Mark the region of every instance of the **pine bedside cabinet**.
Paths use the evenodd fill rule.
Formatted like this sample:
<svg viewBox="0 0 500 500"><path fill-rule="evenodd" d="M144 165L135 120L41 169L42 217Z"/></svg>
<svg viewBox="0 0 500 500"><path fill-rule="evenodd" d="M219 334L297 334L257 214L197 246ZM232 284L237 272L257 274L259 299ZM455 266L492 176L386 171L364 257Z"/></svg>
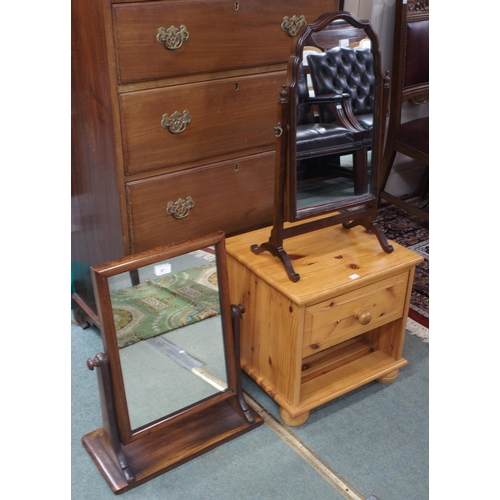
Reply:
<svg viewBox="0 0 500 500"><path fill-rule="evenodd" d="M421 256L393 242L394 250L391 254L384 253L374 235L367 233L361 226L347 230L338 225L286 239L284 245L301 280L295 283L289 279L281 262L269 253L253 254L250 246L268 240L270 227L226 239L231 303L244 305L241 327L241 365L243 370L280 405L280 416L287 425L298 426L306 422L311 409L372 381L388 384L397 378L399 371L408 362L402 356L410 298L416 265L423 260Z"/></svg>

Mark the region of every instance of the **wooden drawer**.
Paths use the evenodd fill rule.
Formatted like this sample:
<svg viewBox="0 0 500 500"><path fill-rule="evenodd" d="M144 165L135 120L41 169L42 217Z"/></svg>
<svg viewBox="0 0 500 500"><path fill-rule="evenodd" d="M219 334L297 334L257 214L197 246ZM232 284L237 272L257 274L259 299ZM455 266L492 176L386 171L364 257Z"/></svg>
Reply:
<svg viewBox="0 0 500 500"><path fill-rule="evenodd" d="M257 148L257 152L276 148L275 131L279 93L285 80L285 73L277 72L269 74L226 79L131 93L121 95L122 126L125 172L131 174L159 168L214 158L221 155L241 154L253 148ZM185 113L189 113L191 121L181 133L174 133L161 125L163 114Z"/></svg>
<svg viewBox="0 0 500 500"><path fill-rule="evenodd" d="M408 273L403 273L359 289L322 302L306 308L303 344L303 355L308 356L383 325L399 318L403 315L406 296ZM370 314L371 320L364 326L355 316L361 312Z"/></svg>
<svg viewBox="0 0 500 500"><path fill-rule="evenodd" d="M187 75L285 62L288 57L293 38L281 28L283 18L304 15L307 22L312 22L324 12L334 10L338 2L330 0L288 0L285 7L281 2L265 0L227 0L189 1L155 1L112 4L118 83L128 83ZM179 48L172 50L157 41L158 28L168 29L172 26L177 29L184 25L189 35Z"/></svg>
<svg viewBox="0 0 500 500"><path fill-rule="evenodd" d="M222 230L229 234L255 227L267 225L272 221L273 206L274 152L269 152L221 163L133 182L127 184L127 192L129 207L129 219L131 226L132 253L159 245L192 237L217 230ZM180 198L184 200L190 195L195 205L185 218L177 219L165 212L169 201L175 202Z"/></svg>

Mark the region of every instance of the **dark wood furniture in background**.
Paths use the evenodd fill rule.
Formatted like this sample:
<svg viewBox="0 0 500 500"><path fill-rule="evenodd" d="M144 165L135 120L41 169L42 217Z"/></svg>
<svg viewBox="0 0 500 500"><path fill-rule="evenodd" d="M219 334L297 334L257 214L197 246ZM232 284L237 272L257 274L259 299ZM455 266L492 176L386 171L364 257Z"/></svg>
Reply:
<svg viewBox="0 0 500 500"><path fill-rule="evenodd" d="M429 221L428 213L409 204L387 192L385 187L397 154L402 154L422 163L426 166L418 194L422 195L428 193L429 139L429 116L422 117L406 121L402 118L404 106L419 105L429 102L429 0L397 0L395 10L393 53L391 80L390 113L386 144L382 164L384 178L380 194L380 198L390 202L412 214Z"/></svg>
<svg viewBox="0 0 500 500"><path fill-rule="evenodd" d="M209 0L203 1L131 0L72 0L72 289L76 316L82 325L98 322L89 270L90 266L135 252L217 230L234 234L269 224L272 220L275 145L276 105L280 90L286 79L286 60L298 28L305 22L312 22L322 13L338 9L342 3L337 0L277 0Z"/></svg>

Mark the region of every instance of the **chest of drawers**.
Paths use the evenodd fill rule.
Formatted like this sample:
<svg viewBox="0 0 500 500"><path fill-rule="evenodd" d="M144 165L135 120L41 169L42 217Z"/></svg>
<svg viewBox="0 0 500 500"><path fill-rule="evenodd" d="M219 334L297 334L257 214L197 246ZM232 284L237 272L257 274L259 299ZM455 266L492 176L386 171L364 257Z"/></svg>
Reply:
<svg viewBox="0 0 500 500"><path fill-rule="evenodd" d="M276 111L279 92L286 79L285 65L298 21L312 22L324 12L340 9L342 1L334 0L239 0L152 0L146 1L72 0L72 277L73 297L83 316L95 322L96 318L89 266L131 253L221 229L230 235L267 225L272 221Z"/></svg>
<svg viewBox="0 0 500 500"><path fill-rule="evenodd" d="M241 366L280 406L280 414L284 422L292 426L301 425L307 420L310 410L347 392L375 380L384 383L394 382L401 368L408 363L403 357L404 336L415 267L423 257L394 243L395 250L390 254L384 253L373 234L368 234L361 227L345 230L339 225L286 239L286 250L293 258L294 269L302 276L296 284L290 281L280 261L268 253L255 255L249 247L267 240L270 229L261 229L227 239L227 247L231 302L245 306L241 327Z"/></svg>

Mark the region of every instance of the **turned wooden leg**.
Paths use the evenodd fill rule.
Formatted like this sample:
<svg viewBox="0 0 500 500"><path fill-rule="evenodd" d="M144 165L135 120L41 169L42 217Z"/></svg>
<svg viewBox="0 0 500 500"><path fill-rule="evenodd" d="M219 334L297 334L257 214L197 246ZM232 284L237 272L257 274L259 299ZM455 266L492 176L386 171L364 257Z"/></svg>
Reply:
<svg viewBox="0 0 500 500"><path fill-rule="evenodd" d="M283 421L286 425L294 427L295 426L299 426L305 423L309 417L310 412L308 411L299 415L295 417L292 417L287 411L282 408L280 408L280 416Z"/></svg>
<svg viewBox="0 0 500 500"><path fill-rule="evenodd" d="M389 384L395 381L399 374L399 369L396 369L392 371L381 377L377 379L377 383L378 382L382 384Z"/></svg>
<svg viewBox="0 0 500 500"><path fill-rule="evenodd" d="M78 304L74 304L73 307L73 316L75 321L82 329L86 329L90 327L91 325L88 316L85 312Z"/></svg>

